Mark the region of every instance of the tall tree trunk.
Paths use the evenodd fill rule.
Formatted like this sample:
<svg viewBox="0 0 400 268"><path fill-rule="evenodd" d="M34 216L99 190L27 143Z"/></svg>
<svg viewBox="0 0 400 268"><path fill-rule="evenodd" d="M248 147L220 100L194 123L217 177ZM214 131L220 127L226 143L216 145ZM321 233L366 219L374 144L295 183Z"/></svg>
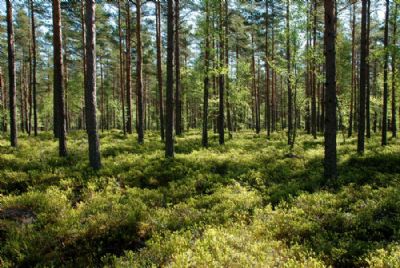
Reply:
<svg viewBox="0 0 400 268"><path fill-rule="evenodd" d="M314 138L314 139L317 138L317 111L316 102L317 80L316 71L317 73L316 64L316 49L317 23L317 0L314 0L313 17L313 44L312 71L311 77L312 83L312 90L311 119L311 131Z"/></svg>
<svg viewBox="0 0 400 268"><path fill-rule="evenodd" d="M375 59L374 63L373 72L373 89L374 91L373 94L375 98L377 95L377 62ZM374 133L378 132L377 131L377 129L378 119L377 112L375 109L374 113L373 128Z"/></svg>
<svg viewBox="0 0 400 268"><path fill-rule="evenodd" d="M59 139L59 155L63 157L67 155L66 138L65 113L65 99L63 69L62 44L61 19L61 13L60 0L53 0L53 30L54 68L54 92L57 99L56 103L57 105L56 110L58 121L58 131L57 131Z"/></svg>
<svg viewBox="0 0 400 268"><path fill-rule="evenodd" d="M324 174L326 179L333 179L337 178L336 133L337 124L336 113L336 53L335 40L336 36L335 25L336 23L335 0L324 0L325 12L325 32L324 36L325 44L325 54L326 76L326 102L325 109L326 109L324 138L325 138L325 145Z"/></svg>
<svg viewBox="0 0 400 268"><path fill-rule="evenodd" d="M272 119L271 126L271 130L272 132L276 131L276 73L274 69L272 69L271 76L272 76L271 89L271 115ZM271 62L274 63L275 55L275 19L274 15L273 15L272 20L272 34L271 39L272 37L271 43L272 41L271 54ZM273 14L274 14L274 6L272 1L271 14Z"/></svg>
<svg viewBox="0 0 400 268"><path fill-rule="evenodd" d="M4 134L7 130L7 121L6 117L7 111L7 92L5 86L4 78L1 66L0 69L0 92L1 96L2 114L2 118L1 127Z"/></svg>
<svg viewBox="0 0 400 268"><path fill-rule="evenodd" d="M356 20L355 11L355 4L353 4L350 10L352 15L349 17L353 18L351 19L352 35L352 60L351 81L351 96L350 105L349 122L348 133L348 137L351 137L353 132L353 125L354 105L355 107L354 102L356 98L356 90L355 79L356 81L355 74L355 63L356 65L355 58L355 18Z"/></svg>
<svg viewBox="0 0 400 268"><path fill-rule="evenodd" d="M82 52L83 58L82 62L83 74L83 89L85 92L86 84L86 79L87 81L86 72L86 36L85 17L85 1L81 1L80 11L81 21L81 28L82 48ZM82 126L86 125L85 124L84 116L84 112L85 108L83 103L82 105Z"/></svg>
<svg viewBox="0 0 400 268"><path fill-rule="evenodd" d="M204 63L205 67L204 74L204 85L203 108L203 118L202 139L202 146L204 147L208 147L208 109L209 87L209 55L210 51L209 28L210 23L209 8L209 0L205 0L206 10L205 9L206 15L206 23L205 40Z"/></svg>
<svg viewBox="0 0 400 268"><path fill-rule="evenodd" d="M137 100L138 116L137 120L138 122L138 143L143 145L144 139L144 118L143 95L143 89L142 66L142 61L143 63L142 55L142 51L141 28L141 0L136 0L136 44L137 48L136 51L137 57L136 55L137 60L136 73L136 80Z"/></svg>
<svg viewBox="0 0 400 268"><path fill-rule="evenodd" d="M361 34L361 44L360 67L360 79L359 107L359 111L358 134L358 143L357 150L359 154L363 154L365 145L365 127L366 95L366 83L367 75L366 71L367 71L366 67L367 61L367 45L368 47L367 40L367 0L362 0L362 11Z"/></svg>
<svg viewBox="0 0 400 268"><path fill-rule="evenodd" d="M31 18L31 22L32 44L32 98L33 106L34 128L34 135L37 136L38 132L38 127L37 108L37 96L36 83L37 85L36 78L36 69L37 65L36 54L36 33L35 26L34 7L33 0L30 0Z"/></svg>
<svg viewBox="0 0 400 268"><path fill-rule="evenodd" d="M1 129L3 132L3 134L6 130L5 131L5 127L6 117L5 119L6 107L7 103L5 100L6 96L6 92L4 84L4 79L3 72L0 66L0 85L1 103L1 109L3 116L1 124Z"/></svg>
<svg viewBox="0 0 400 268"><path fill-rule="evenodd" d="M232 138L232 128L231 111L229 95L230 95L230 89L229 68L229 18L229 0L225 0L225 28L224 32L225 36L225 48L226 46L225 53L225 64L227 69L226 78L226 99L227 121L227 126L229 137L230 138Z"/></svg>
<svg viewBox="0 0 400 268"><path fill-rule="evenodd" d="M64 48L63 49L64 53L63 58L63 77L64 89L64 93L65 101L64 99L65 107L65 121L66 121L65 125L66 129L66 133L68 133L69 129L70 121L69 114L68 95L68 62L67 51L66 38L67 40L66 34L63 38L64 42L63 43Z"/></svg>
<svg viewBox="0 0 400 268"><path fill-rule="evenodd" d="M122 114L122 126L124 135L126 135L126 131L125 104L124 80L123 73L123 59L122 38L122 29L121 24L122 26L121 19L122 21L121 8L121 0L118 0L118 25L119 45L119 65L120 91L121 104Z"/></svg>
<svg viewBox="0 0 400 268"><path fill-rule="evenodd" d="M251 46L252 52L251 61L251 65L252 85L253 100L254 119L255 129L257 134L261 133L260 132L260 124L259 116L260 118L259 107L259 101L258 90L256 84L256 69L255 64L256 66L255 59L254 36L254 34L252 31L251 38Z"/></svg>
<svg viewBox="0 0 400 268"><path fill-rule="evenodd" d="M396 106L396 95L397 85L396 81L397 77L397 69L396 52L393 48L392 50L392 63L391 61L392 69L392 101L391 105L392 111L392 119L391 123L392 137L397 137L397 124L396 115L397 111ZM394 49L396 47L397 43L397 21L398 5L399 4L395 3L393 18L393 28L392 43Z"/></svg>
<svg viewBox="0 0 400 268"><path fill-rule="evenodd" d="M386 0L386 10L385 19L384 40L384 51L385 49L384 56L384 81L383 102L383 107L382 134L382 140L381 142L382 146L388 145L387 144L387 130L388 120L387 116L388 110L388 65L389 57L388 46L388 42L389 36L388 38L389 25L388 27L389 21L389 8L390 3L389 0Z"/></svg>
<svg viewBox="0 0 400 268"><path fill-rule="evenodd" d="M96 170L101 168L99 139L97 130L96 107L96 37L95 14L95 0L86 0L86 32L87 30L86 39L86 49L87 59L86 78L87 76L85 91L86 126L88 136L89 150L89 156L90 166Z"/></svg>
<svg viewBox="0 0 400 268"><path fill-rule="evenodd" d="M101 132L104 132L105 124L106 113L105 110L105 92L103 78L103 66L102 57L100 54L99 58L100 76L100 124Z"/></svg>
<svg viewBox="0 0 400 268"><path fill-rule="evenodd" d="M292 145L293 119L292 120L293 114L293 104L292 97L291 76L291 58L290 37L290 0L287 0L286 13L286 34L287 42L286 46L287 52L286 51L287 68L288 76L287 76L288 98L288 145Z"/></svg>
<svg viewBox="0 0 400 268"><path fill-rule="evenodd" d="M366 81L367 85L366 100L366 137L369 138L371 137L371 133L370 114L370 98L371 94L370 75L370 20L371 22L370 15L370 0L367 0L367 52L367 56L366 77L367 75Z"/></svg>
<svg viewBox="0 0 400 268"><path fill-rule="evenodd" d="M25 62L24 64L25 53L23 49L22 51L22 55L20 63L19 74L19 83L20 93L19 97L20 103L20 128L22 133L25 133L25 129L24 125L25 119L25 106L24 108L25 88L24 90L25 83L24 78L25 80Z"/></svg>
<svg viewBox="0 0 400 268"><path fill-rule="evenodd" d="M160 128L161 140L164 141L165 137L164 116L163 86L162 69L161 41L161 0L156 0L156 32L157 54L157 77L159 96L159 112Z"/></svg>
<svg viewBox="0 0 400 268"><path fill-rule="evenodd" d="M175 46L175 53L174 57L175 61L175 87L176 85L175 92L175 129L176 135L182 135L182 113L181 109L182 105L181 100L181 94L180 71L180 34L179 36L180 28L180 11L179 0L175 0L175 11L174 15L175 23L175 40L174 38Z"/></svg>
<svg viewBox="0 0 400 268"><path fill-rule="evenodd" d="M173 88L174 84L173 73L174 47L174 25L173 0L169 0L167 3L168 7L167 18L167 68L166 101L166 132L165 134L166 138L165 153L166 157L173 157L174 155L173 127Z"/></svg>
<svg viewBox="0 0 400 268"><path fill-rule="evenodd" d="M306 102L305 129L307 133L307 134L311 134L311 104L310 100L312 93L311 84L312 86L311 79L312 76L311 71L311 61L310 57L311 37L311 27L310 23L311 19L312 9L313 2L308 0L307 1L307 17L306 38L306 50L307 56L306 77Z"/></svg>
<svg viewBox="0 0 400 268"><path fill-rule="evenodd" d="M266 1L265 20L265 27L266 31L265 36L265 69L266 75L265 102L265 112L267 136L269 139L271 132L271 117L270 96L270 74L269 53L269 44L268 40L269 24L269 10L268 1Z"/></svg>
<svg viewBox="0 0 400 268"><path fill-rule="evenodd" d="M219 43L220 69L221 73L219 75L219 109L218 122L219 144L223 145L225 141L224 140L224 89L225 85L224 80L224 75L222 71L223 70L225 66L224 55L224 43L223 24L224 26L223 19L223 11L224 7L223 2L222 0L220 1L219 20Z"/></svg>
<svg viewBox="0 0 400 268"><path fill-rule="evenodd" d="M126 38L126 92L127 112L127 116L126 129L128 134L132 134L132 98L131 93L132 95L131 82L131 25L130 10L130 6L129 1L127 1L126 8L127 13L126 22L127 27Z"/></svg>

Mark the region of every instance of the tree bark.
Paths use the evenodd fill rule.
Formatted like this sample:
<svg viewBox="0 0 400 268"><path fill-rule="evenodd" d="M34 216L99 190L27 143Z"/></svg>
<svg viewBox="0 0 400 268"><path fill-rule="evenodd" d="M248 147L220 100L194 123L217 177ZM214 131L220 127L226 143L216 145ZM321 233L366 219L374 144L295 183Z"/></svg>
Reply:
<svg viewBox="0 0 400 268"><path fill-rule="evenodd" d="M81 28L82 48L82 52L83 58L82 62L83 74L83 89L85 92L86 84L86 40L86 36L85 17L85 1L81 1L80 16L81 14ZM82 107L82 126L85 125L84 118L84 113L85 107Z"/></svg>
<svg viewBox="0 0 400 268"><path fill-rule="evenodd" d="M89 156L90 166L97 171L101 167L99 139L97 130L96 107L96 36L95 13L95 0L86 0L86 44L87 64L86 75L87 77L85 91L86 126L88 136L89 150Z"/></svg>
<svg viewBox="0 0 400 268"><path fill-rule="evenodd" d="M130 6L129 1L127 1L126 8L127 13L126 22L127 27L126 38L126 92L127 112L127 116L126 129L128 134L132 134L132 100L131 93L132 95L131 82L131 27L130 10Z"/></svg>
<svg viewBox="0 0 400 268"><path fill-rule="evenodd" d="M287 70L288 74L287 78L288 96L288 145L292 145L293 119L293 104L292 97L291 76L291 58L290 37L290 0L287 0L286 15L286 34L287 42L286 46L287 52L286 50Z"/></svg>
<svg viewBox="0 0 400 268"><path fill-rule="evenodd" d="M121 0L118 0L117 5L118 3L118 25L119 45L119 69L120 89L121 106L122 112L122 126L124 135L126 135L126 131L125 102L124 82L123 71L123 59L122 38L122 26L121 19L122 21L121 8Z"/></svg>
<svg viewBox="0 0 400 268"><path fill-rule="evenodd" d="M225 141L224 140L224 89L225 85L224 80L224 76L223 69L225 68L224 55L224 51L225 47L224 46L223 23L223 11L224 7L223 2L222 0L220 1L219 20L219 51L220 61L219 88L219 108L218 123L219 145L223 145Z"/></svg>
<svg viewBox="0 0 400 268"><path fill-rule="evenodd" d="M397 63L396 52L393 48L392 50L392 63L391 61L392 69L392 100L391 106L392 118L391 123L392 137L397 137L397 120L396 116L397 112L396 103L396 95L397 85L396 81L397 77ZM392 43L394 49L396 47L397 43L397 23L398 3L393 3L395 4L393 18L393 26Z"/></svg>
<svg viewBox="0 0 400 268"><path fill-rule="evenodd" d="M270 74L269 53L269 44L268 40L269 22L269 10L268 1L266 1L265 20L265 27L266 31L265 36L265 66L266 78L265 99L265 111L267 136L269 139L271 132L271 117L270 96Z"/></svg>
<svg viewBox="0 0 400 268"><path fill-rule="evenodd" d="M164 141L165 137L164 115L163 94L163 85L162 70L161 39L161 0L156 0L156 32L157 54L157 78L159 94L159 110L160 130L161 140Z"/></svg>
<svg viewBox="0 0 400 268"><path fill-rule="evenodd" d="M174 0L168 0L167 3L168 7L167 16L167 73L166 96L166 132L165 134L166 138L165 155L170 158L174 157L174 152L173 129L173 88L174 84L173 73L174 47L174 15L173 10Z"/></svg>
<svg viewBox="0 0 400 268"><path fill-rule="evenodd" d="M36 77L36 69L37 65L36 54L36 35L34 11L34 7L33 0L30 0L31 18L31 23L32 45L32 97L34 124L34 135L37 136L38 132L38 128L37 107L37 95L36 84L37 86Z"/></svg>
<svg viewBox="0 0 400 268"><path fill-rule="evenodd" d="M370 20L371 22L370 15L370 0L367 0L367 50L367 54L366 77L367 75L366 81L367 85L366 100L366 137L369 138L371 137L371 133L370 114L370 98L371 94L370 71L370 56L369 58L370 52Z"/></svg>
<svg viewBox="0 0 400 268"><path fill-rule="evenodd" d="M348 133L348 137L351 137L353 132L353 123L354 105L355 107L354 102L356 98L355 71L355 21L356 17L355 16L355 4L353 4L351 10L350 10L352 14L351 18L352 36L352 60L351 81L351 96L350 105L349 122Z"/></svg>
<svg viewBox="0 0 400 268"><path fill-rule="evenodd" d="M360 67L360 79L359 107L359 111L358 134L358 143L357 150L359 154L363 154L365 145L365 122L366 100L366 87L367 71L366 67L367 61L367 45L368 47L367 40L367 0L362 0L362 10L361 33L361 44Z"/></svg>
<svg viewBox="0 0 400 268"><path fill-rule="evenodd" d="M251 49L252 53L251 58L251 66L252 84L253 102L252 102L254 113L254 122L256 133L259 134L260 132L260 122L259 117L260 119L259 106L260 108L259 101L258 90L256 84L256 69L255 64L256 66L255 59L254 36L254 34L252 31L251 38Z"/></svg>
<svg viewBox="0 0 400 268"><path fill-rule="evenodd" d="M388 120L387 116L388 110L388 65L389 57L388 46L388 42L389 36L388 38L389 25L388 27L389 21L389 0L386 0L386 10L385 19L384 40L384 51L385 49L384 56L384 80L383 101L383 109L382 114L383 112L382 129L382 136L381 145L383 146L387 145L387 130Z"/></svg>
<svg viewBox="0 0 400 268"><path fill-rule="evenodd" d="M208 147L208 109L209 87L209 54L210 50L209 29L210 20L209 11L209 0L205 0L206 10L205 9L206 15L206 21L205 40L204 63L205 67L204 74L204 84L203 107L203 118L202 139L202 146L204 147Z"/></svg>
<svg viewBox="0 0 400 268"><path fill-rule="evenodd" d="M325 53L326 75L326 100L325 133L324 131L325 145L324 173L326 179L333 179L337 178L337 170L336 139L336 131L337 126L336 111L336 54L335 40L336 36L335 28L336 21L335 0L324 0L325 12L325 32L324 36L325 44Z"/></svg>
<svg viewBox="0 0 400 268"><path fill-rule="evenodd" d="M63 157L67 156L66 137L65 110L65 99L63 69L62 44L61 19L61 13L60 0L53 0L53 38L54 60L54 79L53 83L56 100L57 107L56 108L56 112L58 120L58 130L57 132L59 140L59 155Z"/></svg>
<svg viewBox="0 0 400 268"><path fill-rule="evenodd" d="M175 23L175 53L174 57L175 63L175 87L176 85L175 92L175 129L176 135L182 135L182 111L181 106L182 108L181 94L180 71L180 33L179 35L180 29L180 11L179 0L175 0L175 11L174 15Z"/></svg>
<svg viewBox="0 0 400 268"><path fill-rule="evenodd" d="M14 38L12 7L11 0L6 0L7 12L7 19L8 53L8 62L9 84L9 101L10 123L10 142L12 147L17 147L18 143L17 137L16 106L16 80L15 61Z"/></svg>
<svg viewBox="0 0 400 268"><path fill-rule="evenodd" d="M311 121L311 131L314 138L315 140L317 137L317 117L316 96L317 90L316 61L315 56L316 58L316 46L317 24L317 0L314 0L313 17L313 48L312 69L312 75L311 73L312 79L311 77L312 83L312 88Z"/></svg>
<svg viewBox="0 0 400 268"><path fill-rule="evenodd" d="M144 117L143 92L142 61L143 63L142 55L142 51L141 28L141 18L142 14L141 7L141 0L136 0L136 51L137 57L136 55L137 60L136 71L136 83L137 97L138 119L137 117L138 125L138 143L143 145L144 139Z"/></svg>
<svg viewBox="0 0 400 268"><path fill-rule="evenodd" d="M224 24L225 30L224 29L225 39L225 64L227 69L226 78L226 98L225 102L226 104L227 122L227 126L229 138L232 138L232 128L231 111L229 95L230 95L230 89L229 68L229 35L228 37L229 31L229 0L225 0L225 26Z"/></svg>

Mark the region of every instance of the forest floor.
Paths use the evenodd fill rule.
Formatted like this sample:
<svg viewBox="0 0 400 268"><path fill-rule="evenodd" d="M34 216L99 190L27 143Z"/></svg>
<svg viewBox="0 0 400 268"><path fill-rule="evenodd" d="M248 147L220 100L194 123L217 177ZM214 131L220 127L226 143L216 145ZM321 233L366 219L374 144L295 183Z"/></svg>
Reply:
<svg viewBox="0 0 400 268"><path fill-rule="evenodd" d="M60 266L77 267L105 266L110 267L344 267L400 267L400 202L400 139L390 141L390 145L382 149L378 135L367 142L365 155L361 157L356 154L356 138L347 139L345 143L338 136L339 178L335 181L326 181L323 177L323 139L302 134L297 138L294 153L290 155L284 133L274 133L268 141L265 136L247 132L237 133L223 146L218 145L217 137L211 134L209 149L201 149L201 136L196 132L190 132L176 139L176 157L172 160L165 159L162 144L157 133L148 133L145 145L138 145L134 135L125 138L119 131L101 133L102 169L97 173L88 168L86 136L84 132L71 132L68 138L69 156L65 159L57 157L57 143L50 133L43 133L36 137L21 137L19 149L12 149L4 138L0 139L0 267Z"/></svg>

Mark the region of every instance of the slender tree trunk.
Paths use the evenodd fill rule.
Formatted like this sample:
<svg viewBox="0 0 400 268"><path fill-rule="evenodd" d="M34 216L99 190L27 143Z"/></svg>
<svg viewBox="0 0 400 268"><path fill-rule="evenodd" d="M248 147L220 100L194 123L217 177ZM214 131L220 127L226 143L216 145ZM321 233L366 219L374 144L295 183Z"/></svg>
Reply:
<svg viewBox="0 0 400 268"><path fill-rule="evenodd" d="M259 121L260 123L259 116L260 116L259 111L259 99L258 92L256 84L256 69L255 64L256 66L255 59L254 36L254 33L252 33L251 38L252 52L251 65L252 85L253 99L254 99L253 103L254 117L254 121L256 133L259 134L260 132L260 128Z"/></svg>
<svg viewBox="0 0 400 268"><path fill-rule="evenodd" d="M105 125L105 121L106 113L104 108L105 106L105 94L103 78L103 66L102 57L100 54L99 58L100 76L100 124L101 132L104 132Z"/></svg>
<svg viewBox="0 0 400 268"><path fill-rule="evenodd" d="M367 0L362 0L362 11L361 34L361 41L360 76L360 80L359 111L358 136L358 143L357 150L359 154L363 154L365 145L365 122L366 100L366 79L367 71L366 67L367 61L367 35Z"/></svg>
<svg viewBox="0 0 400 268"><path fill-rule="evenodd" d="M397 63L396 52L393 48L392 50L392 63L391 61L392 69L392 101L391 105L392 111L392 119L391 123L392 137L397 137L397 122L396 115L397 111L396 106L396 95L397 85L396 81L397 77ZM394 49L396 47L397 43L397 23L398 3L393 3L395 4L393 18L393 26L392 43Z"/></svg>
<svg viewBox="0 0 400 268"><path fill-rule="evenodd" d="M224 74L220 72L219 77L219 109L218 122L219 144L223 145L225 141L224 140L224 89L225 85L224 80ZM223 29L223 11L224 7L223 2L222 0L220 1L219 28L220 28L219 35L219 45L220 67L221 71L225 68L224 53L224 37L222 29Z"/></svg>
<svg viewBox="0 0 400 268"><path fill-rule="evenodd" d="M65 38L63 37L64 42L63 43L64 49L63 47L64 52L63 59L63 75L64 91L64 95L65 101L64 99L65 107L65 121L66 133L68 133L69 129L70 121L69 114L68 95L68 65L67 48L66 41L64 41L68 38L65 35Z"/></svg>
<svg viewBox="0 0 400 268"><path fill-rule="evenodd" d="M356 98L355 71L355 63L356 65L355 58L355 18L356 20L355 13L355 4L353 4L351 9L352 17L351 21L352 29L352 60L351 81L351 96L350 105L349 122L348 133L348 137L351 137L353 132L353 122L354 106L354 102Z"/></svg>
<svg viewBox="0 0 400 268"><path fill-rule="evenodd" d="M268 40L269 24L269 10L268 1L266 1L265 26L266 31L265 38L265 70L266 74L265 103L265 111L267 136L269 139L271 132L271 117L270 96L270 74L269 53L269 44Z"/></svg>
<svg viewBox="0 0 400 268"><path fill-rule="evenodd" d="M127 13L126 22L127 27L126 38L126 92L127 112L127 116L126 129L128 134L132 134L132 98L131 93L132 95L131 82L131 25L130 10L130 6L129 1L127 1L126 8Z"/></svg>
<svg viewBox="0 0 400 268"><path fill-rule="evenodd" d="M307 133L307 134L311 134L311 113L310 100L312 93L311 84L312 86L311 79L311 75L312 77L311 70L310 48L311 46L311 29L310 24L312 9L312 1L307 0L307 17L306 38L306 50L307 56L306 77L306 102L305 129Z"/></svg>
<svg viewBox="0 0 400 268"><path fill-rule="evenodd" d="M57 105L56 111L58 115L58 131L59 141L59 155L63 157L67 155L66 138L65 113L65 99L63 72L62 42L61 21L61 13L60 0L53 0L53 29L54 63L54 92L57 99L56 103Z"/></svg>
<svg viewBox="0 0 400 268"><path fill-rule="evenodd" d="M316 58L316 46L317 24L317 0L314 0L313 19L313 50L312 71L312 101L311 114L312 112L311 119L311 131L314 138L314 139L317 138L317 117L316 96L317 90L316 61L315 56Z"/></svg>
<svg viewBox="0 0 400 268"><path fill-rule="evenodd" d="M371 137L371 133L370 114L370 98L371 94L370 77L370 0L367 0L367 50L367 54L366 77L367 75L366 81L367 85L366 100L366 137L369 138Z"/></svg>
<svg viewBox="0 0 400 268"><path fill-rule="evenodd" d="M167 73L166 96L166 132L165 134L166 138L166 142L165 153L166 157L174 157L173 125L173 89L174 84L173 73L174 49L174 25L173 0L169 0L167 3L168 8L167 17Z"/></svg>
<svg viewBox="0 0 400 268"><path fill-rule="evenodd" d="M19 75L19 86L20 92L19 96L20 108L20 128L22 133L25 133L24 123L25 119L24 97L25 93L24 92L24 80L25 66L24 62L25 54L23 49L22 52L22 57L20 62Z"/></svg>
<svg viewBox="0 0 400 268"><path fill-rule="evenodd" d="M174 38L175 46L175 53L174 57L175 63L175 87L176 85L175 92L175 131L178 136L182 134L182 113L181 109L182 105L181 102L181 98L180 67L180 34L179 36L180 28L180 12L179 0L175 0L175 11L174 15L175 23L175 40Z"/></svg>
<svg viewBox="0 0 400 268"><path fill-rule="evenodd" d="M375 98L377 95L377 62L375 59L374 63L373 72L373 87L374 91L373 94ZM373 130L375 134L377 131L377 126L378 120L377 116L377 112L375 109L374 113Z"/></svg>
<svg viewBox="0 0 400 268"><path fill-rule="evenodd" d="M161 140L164 141L165 137L164 116L163 85L162 71L161 48L161 0L156 0L156 32L157 54L157 77L159 96L159 112L160 128Z"/></svg>
<svg viewBox="0 0 400 268"><path fill-rule="evenodd" d="M204 147L208 147L208 109L209 87L209 54L210 50L209 29L210 20L209 13L209 0L205 0L206 10L205 9L206 15L206 23L205 28L206 26L205 37L205 43L204 62L205 67L204 76L204 86L203 107L203 117L202 140L202 146Z"/></svg>
<svg viewBox="0 0 400 268"><path fill-rule="evenodd" d="M144 139L144 118L143 95L143 89L142 66L142 61L143 63L142 55L142 51L141 28L141 18L142 14L141 7L141 0L137 0L136 3L136 47L137 45L136 54L137 61L136 72L136 82L137 98L138 116L137 121L138 119L138 143L143 145Z"/></svg>
<svg viewBox="0 0 400 268"><path fill-rule="evenodd" d="M86 77L85 98L86 120L86 127L88 136L89 150L89 156L90 166L96 170L101 168L99 139L97 130L96 107L96 37L95 14L95 0L85 0L86 6L86 48L87 60Z"/></svg>
<svg viewBox="0 0 400 268"><path fill-rule="evenodd" d="M30 0L31 18L31 23L32 45L32 98L33 106L34 128L34 135L37 136L38 132L38 128L37 109L37 102L36 83L37 85L36 78L36 69L37 65L36 56L36 33L35 26L34 7L33 0Z"/></svg>
<svg viewBox="0 0 400 268"><path fill-rule="evenodd" d="M4 134L6 131L6 116L7 110L6 106L7 106L6 96L6 92L4 78L1 66L0 69L0 92L1 96L2 114L2 118L1 127Z"/></svg>
<svg viewBox="0 0 400 268"><path fill-rule="evenodd" d="M326 75L326 103L325 130L324 134L325 142L325 149L324 172L326 179L333 179L337 178L336 134L337 123L336 114L336 55L335 40L336 36L335 25L336 23L335 0L324 0L325 12L325 32L324 36L325 44L325 53Z"/></svg>
<svg viewBox="0 0 400 268"><path fill-rule="evenodd" d="M274 69L272 69L272 73L271 74L272 78L271 89L271 115L272 119L271 126L271 130L272 132L276 131L276 73ZM275 19L274 6L272 1L271 14L273 15L272 20L272 34L271 39L272 37L271 58L271 62L274 63L275 55Z"/></svg>
<svg viewBox="0 0 400 268"><path fill-rule="evenodd" d="M4 75L0 66L0 78L1 96L3 116L1 124L3 133L6 133L7 131L7 91L5 85L4 79Z"/></svg>
<svg viewBox="0 0 400 268"><path fill-rule="evenodd" d="M388 44L388 39L389 39L388 35L389 27L388 28L389 20L389 8L390 3L389 0L386 0L386 9L385 20L384 41L384 50L385 48L384 57L384 81L383 102L383 107L382 134L382 140L381 142L382 146L388 145L387 144L387 128L388 120L387 116L388 110L388 63L389 59Z"/></svg>
<svg viewBox="0 0 400 268"><path fill-rule="evenodd" d="M288 98L288 145L292 145L293 120L293 104L292 97L291 76L291 58L290 37L290 0L287 0L286 15L286 34L287 42L286 46L287 52L286 51L287 68L288 76L287 76Z"/></svg>
<svg viewBox="0 0 400 268"><path fill-rule="evenodd" d="M229 18L229 0L225 0L225 32L224 30L225 38L225 48L226 46L225 53L225 64L227 69L226 78L226 100L227 120L227 126L228 130L229 138L232 138L232 128L231 111L229 95L230 95L230 89L229 68Z"/></svg>
<svg viewBox="0 0 400 268"><path fill-rule="evenodd" d="M81 1L80 13L81 19L81 28L82 48L82 52L83 58L82 62L83 74L83 89L85 92L86 84L86 79L87 81L86 74L86 37L85 18L85 1ZM83 103L82 106L82 126L85 125L84 118L84 112L85 108Z"/></svg>
<svg viewBox="0 0 400 268"><path fill-rule="evenodd" d="M118 24L119 44L119 65L120 71L119 75L120 81L120 95L121 99L122 119L122 126L124 135L126 135L126 130L125 101L124 83L123 70L123 61L122 36L122 29L121 24L122 26L121 19L122 21L121 8L121 0L118 0Z"/></svg>

